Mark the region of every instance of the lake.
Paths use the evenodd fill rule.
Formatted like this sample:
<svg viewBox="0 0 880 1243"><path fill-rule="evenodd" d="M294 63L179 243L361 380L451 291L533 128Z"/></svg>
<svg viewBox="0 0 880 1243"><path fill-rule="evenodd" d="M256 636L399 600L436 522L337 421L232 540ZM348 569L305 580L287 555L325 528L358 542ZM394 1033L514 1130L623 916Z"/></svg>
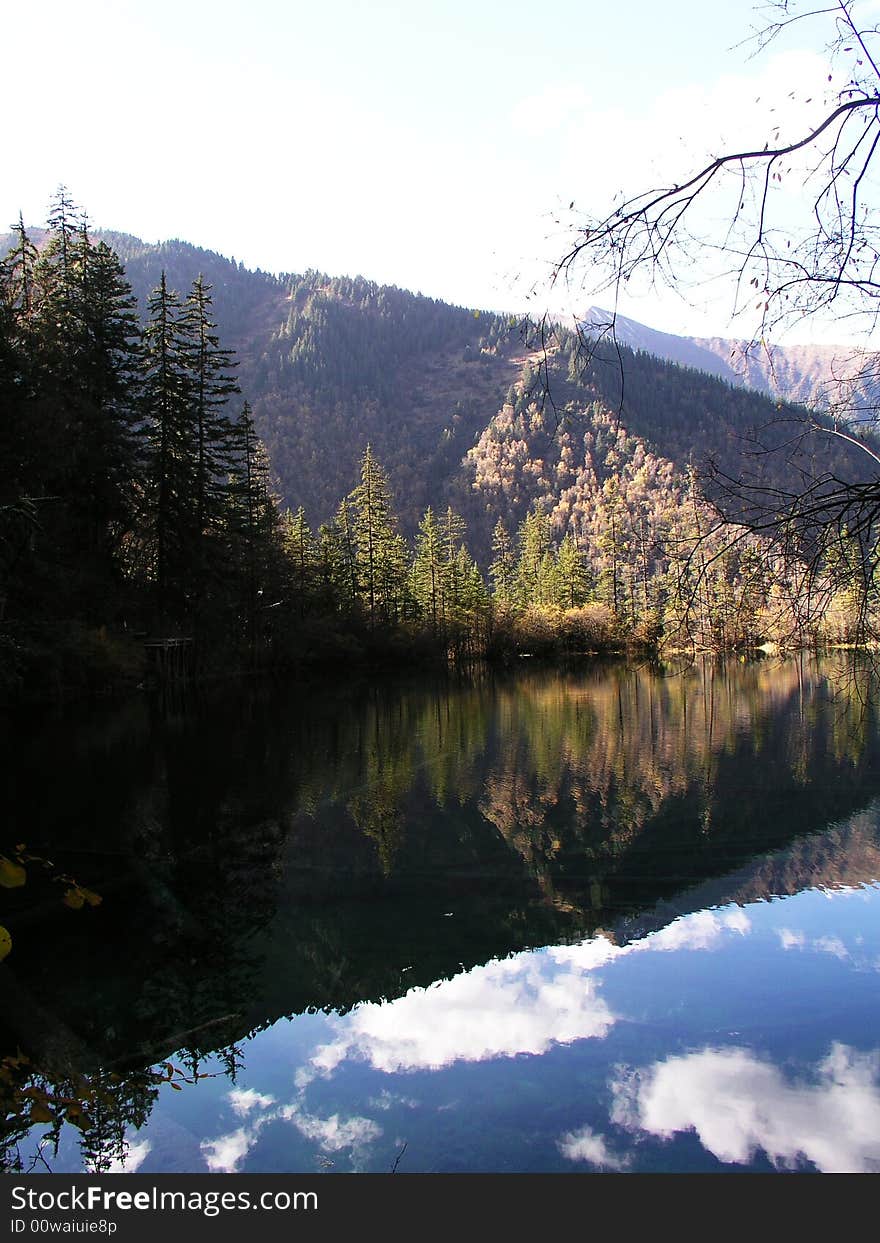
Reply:
<svg viewBox="0 0 880 1243"><path fill-rule="evenodd" d="M656 667L609 663L377 681L347 686L283 682L230 692L188 690L99 708L33 713L3 722L9 826L1 853L21 858L27 881L0 889L0 922L9 929L0 1071L5 1168L29 1171L300 1172L880 1171L880 703L872 670L850 654Z"/></svg>

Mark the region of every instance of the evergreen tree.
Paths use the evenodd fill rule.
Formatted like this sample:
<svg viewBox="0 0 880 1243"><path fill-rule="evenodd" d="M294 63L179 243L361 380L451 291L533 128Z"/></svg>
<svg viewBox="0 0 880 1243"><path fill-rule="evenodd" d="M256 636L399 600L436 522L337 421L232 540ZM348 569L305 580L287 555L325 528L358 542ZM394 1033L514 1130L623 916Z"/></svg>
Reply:
<svg viewBox="0 0 880 1243"><path fill-rule="evenodd" d="M232 545L231 574L244 584L244 618L247 641L253 654L258 636L259 601L271 579L279 543L277 509L270 491L268 457L255 429L250 406L246 401L232 430L232 442L235 453L235 468L230 485L232 504L229 527Z"/></svg>
<svg viewBox="0 0 880 1243"><path fill-rule="evenodd" d="M234 530L242 485L247 498L255 487L258 449L249 409L236 424L227 413L228 398L239 390L230 373L234 365L229 351L220 347L211 313L210 289L199 277L182 307L177 293L168 289L165 273L149 301L143 370L144 408L150 433L149 496L155 547L155 570L160 612L190 617L197 627L216 597L223 597L230 532ZM242 484L242 470L252 483Z"/></svg>
<svg viewBox="0 0 880 1243"><path fill-rule="evenodd" d="M317 563L317 556L312 533L307 522L304 509L301 505L293 515L288 509L284 515L283 529L283 547L290 571L292 591L296 610L300 618L306 615L314 592Z"/></svg>
<svg viewBox="0 0 880 1243"><path fill-rule="evenodd" d="M429 620L434 634L438 634L443 615L446 562L442 531L430 506L420 522L416 542L412 573L412 589L415 600L423 616Z"/></svg>
<svg viewBox="0 0 880 1243"><path fill-rule="evenodd" d="M360 482L349 497L354 517L353 527L356 544L358 585L372 625L380 616L389 619L396 617L400 609L399 593L404 584L402 576L406 573L404 550L397 536L396 523L387 476L373 455L371 446L367 445L361 465Z"/></svg>
<svg viewBox="0 0 880 1243"><path fill-rule="evenodd" d="M156 583L159 614L164 620L172 612L179 615L185 607L192 563L190 553L196 538L195 478L198 460L198 440L191 416L192 385L189 364L189 343L181 321L179 295L168 289L164 271L157 287L150 296L142 368L142 404L149 437L146 498L148 541L151 547L150 576Z"/></svg>
<svg viewBox="0 0 880 1243"><path fill-rule="evenodd" d="M84 213L72 200L66 187L61 185L53 199L48 218L49 240L38 260L39 277L45 301L52 306L56 316L55 329L62 334L73 329L82 275L83 241L86 237L86 224Z"/></svg>
<svg viewBox="0 0 880 1243"><path fill-rule="evenodd" d="M458 549L455 560L455 570L456 594L450 610L450 618L455 640L455 647L460 654L478 654L482 651L485 640L485 626L488 615L489 598L484 581L475 562L463 544Z"/></svg>
<svg viewBox="0 0 880 1243"><path fill-rule="evenodd" d="M534 509L525 518L518 533L519 553L516 589L518 602L524 606L539 606L549 603L552 595L552 588L549 579L553 561L546 558L550 550L550 518Z"/></svg>
<svg viewBox="0 0 880 1243"><path fill-rule="evenodd" d="M382 617L391 624L412 619L416 614L417 608L411 589L410 558L408 546L402 535L391 529L386 540L382 540L377 568L377 579Z"/></svg>
<svg viewBox="0 0 880 1243"><path fill-rule="evenodd" d="M144 444L136 391L141 339L134 298L116 254L102 242L93 247L83 233L80 253L81 273L79 391L75 412L74 449L71 464L76 481L75 504L88 543L96 547L109 541L112 547L132 529L134 489L141 476Z"/></svg>
<svg viewBox="0 0 880 1243"><path fill-rule="evenodd" d="M622 617L626 599L625 584L625 568L627 560L627 551L624 528L624 507L618 475L614 475L605 481L602 491L602 523L597 543L601 557L597 591L598 600L610 607L617 617Z"/></svg>
<svg viewBox="0 0 880 1243"><path fill-rule="evenodd" d="M134 300L117 257L105 245L93 246L82 215L62 188L52 208L48 243L38 256L19 221L16 244L3 266L1 310L5 384L9 400L2 433L3 493L10 502L26 496L40 506L39 539L31 569L44 578L44 603L55 592L53 608L105 623L117 592L122 550L132 533L134 498L139 476L141 435L135 388L140 334Z"/></svg>
<svg viewBox="0 0 880 1243"><path fill-rule="evenodd" d="M227 484L233 444L233 425L227 413L229 398L240 391L232 373L235 364L230 351L221 347L215 331L216 324L212 317L211 288L200 275L194 282L183 309L182 326L187 338L188 363L191 373L191 416L194 423L197 455L194 485L195 522L199 532L204 533L224 522L228 501Z"/></svg>
<svg viewBox="0 0 880 1243"><path fill-rule="evenodd" d="M333 554L334 560L339 562L343 589L341 597L348 611L354 610L359 602L359 578L357 542L355 528L355 514L350 498L346 496L339 505L331 530L336 547Z"/></svg>
<svg viewBox="0 0 880 1243"><path fill-rule="evenodd" d="M555 571L557 602L563 609L572 609L580 607L584 604L587 596L587 572L583 557L571 533L567 533L560 545L556 560Z"/></svg>
<svg viewBox="0 0 880 1243"><path fill-rule="evenodd" d="M317 601L320 612L330 614L345 611L351 606L351 596L347 570L344 542L339 524L334 521L320 525L317 535L316 562L317 588Z"/></svg>
<svg viewBox="0 0 880 1243"><path fill-rule="evenodd" d="M449 614L453 617L461 604L460 598L463 585L459 579L459 569L458 552L464 545L466 527L463 519L449 506L442 520L442 543L445 565L445 588L443 602L444 615Z"/></svg>
<svg viewBox="0 0 880 1243"><path fill-rule="evenodd" d="M33 417L34 386L33 365L33 311L36 287L35 276L37 254L20 217L15 231L16 243L0 261L0 468L0 504L11 505L36 486L35 465L48 446L43 444Z"/></svg>
<svg viewBox="0 0 880 1243"><path fill-rule="evenodd" d="M490 575L495 599L502 604L510 605L514 602L516 585L516 555L513 542L503 520L498 518L493 532L492 543L493 561L490 567Z"/></svg>

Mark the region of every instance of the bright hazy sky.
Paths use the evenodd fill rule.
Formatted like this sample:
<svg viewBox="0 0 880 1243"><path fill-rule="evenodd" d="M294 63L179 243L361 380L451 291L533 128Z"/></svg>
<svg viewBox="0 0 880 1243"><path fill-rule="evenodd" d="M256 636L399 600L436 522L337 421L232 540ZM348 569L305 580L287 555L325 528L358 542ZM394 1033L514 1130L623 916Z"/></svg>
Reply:
<svg viewBox="0 0 880 1243"><path fill-rule="evenodd" d="M704 0L542 0L253 0L79 0L8 6L2 21L4 148L0 188L0 229L24 214L26 224L42 224L54 189L64 182L96 226L119 229L153 241L177 236L267 270L359 274L462 304L505 310L547 306L547 294L527 304L527 289L565 249L566 236L552 221L554 210L573 201L583 210L602 213L617 190L647 188L734 138L765 141L767 101L823 81L828 69L810 30L754 60L742 42L761 19L749 0L712 4ZM696 307L644 293L619 309L657 328L703 335L728 331L729 299Z"/></svg>

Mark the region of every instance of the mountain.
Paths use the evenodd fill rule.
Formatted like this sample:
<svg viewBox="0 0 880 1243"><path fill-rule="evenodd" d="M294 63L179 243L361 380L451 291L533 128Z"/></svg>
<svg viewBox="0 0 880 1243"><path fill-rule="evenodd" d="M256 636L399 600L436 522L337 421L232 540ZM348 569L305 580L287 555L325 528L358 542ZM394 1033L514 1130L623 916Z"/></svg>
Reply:
<svg viewBox="0 0 880 1243"><path fill-rule="evenodd" d="M757 345L742 339L710 338L681 336L654 329L620 314L615 317L601 308L590 307L581 322L585 335L601 337L608 334L613 319L616 340L628 348L715 376L729 383L812 408L827 409L843 404L845 416L847 403L861 411L867 403L876 405L880 399L880 388L869 362L855 347L843 345Z"/></svg>
<svg viewBox="0 0 880 1243"><path fill-rule="evenodd" d="M732 475L751 470L775 487L792 475L778 453L744 457L758 426L770 448L791 440L791 419L803 421L804 413L746 388L727 357L738 343L680 338L618 317L617 332L623 352L601 351L585 369L575 336L560 331L547 348L514 319L447 304L359 277L331 277L315 271L277 275L248 270L234 260L176 239L152 245L120 232L100 235L118 252L142 311L163 270L169 286L185 293L199 274L212 286L219 336L239 359L238 378L271 457L278 494L291 509L302 505L312 526L328 521L356 481L359 462L368 442L390 476L404 532L411 537L426 507L453 507L468 520L470 548L485 566L490 558L492 529L499 515L514 528L535 504L551 518L552 537L559 542L572 524L587 545L598 542L618 503L643 524L676 503L688 469L709 455ZM774 354L776 379L790 394L818 390L829 367L828 350ZM858 476L864 467L831 442L818 446L814 437L800 453L799 466Z"/></svg>

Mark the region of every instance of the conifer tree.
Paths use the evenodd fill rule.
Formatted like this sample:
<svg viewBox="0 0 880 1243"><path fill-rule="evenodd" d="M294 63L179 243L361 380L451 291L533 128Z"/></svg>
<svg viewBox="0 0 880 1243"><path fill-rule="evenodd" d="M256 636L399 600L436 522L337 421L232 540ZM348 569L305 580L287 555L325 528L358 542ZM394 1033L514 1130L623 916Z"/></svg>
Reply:
<svg viewBox="0 0 880 1243"><path fill-rule="evenodd" d="M20 217L15 231L16 243L0 261L0 401L2 408L0 425L0 503L12 505L37 485L33 469L43 449L35 419L28 416L34 397L33 352L33 316L37 254Z"/></svg>
<svg viewBox="0 0 880 1243"><path fill-rule="evenodd" d="M137 384L141 339L134 298L117 255L103 242L94 247L83 232L80 258L81 268L80 328L82 348L79 364L79 391L75 417L75 448L71 466L76 479L76 508L82 517L86 538L94 547L107 540L116 541L130 529L133 519L133 491L141 475L144 441L137 400Z"/></svg>
<svg viewBox="0 0 880 1243"><path fill-rule="evenodd" d="M152 548L152 576L156 584L159 613L164 618L172 611L179 612L186 601L187 555L195 540L196 526L194 495L198 442L190 415L192 391L187 338L181 323L179 295L168 289L164 271L159 284L150 295L142 367L142 406L147 424L149 441L146 496L148 535Z"/></svg>
<svg viewBox="0 0 880 1243"><path fill-rule="evenodd" d="M13 579L20 577L38 526L38 510L35 498L40 492L41 459L48 449L40 434L40 425L35 421L31 329L34 267L36 251L26 234L20 217L16 245L0 262L0 619L15 612Z"/></svg>
<svg viewBox="0 0 880 1243"><path fill-rule="evenodd" d="M607 604L617 617L621 617L625 600L624 568L626 563L626 547L624 531L624 506L620 491L619 478L615 475L606 480L602 490L602 522L599 538L597 542L601 557L597 594L601 602Z"/></svg>
<svg viewBox="0 0 880 1243"><path fill-rule="evenodd" d="M336 545L336 550L333 555L340 565L342 592L341 598L347 610L354 610L359 600L358 552L355 530L355 514L349 497L345 497L340 504L331 528L332 537Z"/></svg>
<svg viewBox="0 0 880 1243"><path fill-rule="evenodd" d="M227 484L233 448L233 424L227 412L229 398L240 391L232 373L235 364L231 351L221 347L215 331L216 324L212 317L211 288L200 275L194 282L184 305L181 323L186 336L191 386L192 419L194 423L197 455L196 461L194 506L196 528L203 534L224 521L228 502Z"/></svg>
<svg viewBox="0 0 880 1243"><path fill-rule="evenodd" d="M270 579L278 543L278 521L276 505L270 491L268 456L255 428L250 407L246 401L232 430L232 442L235 452L235 468L230 483L232 506L229 525L233 552L230 568L232 574L245 584L245 627L251 651L255 648L258 628L257 621L259 599Z"/></svg>
<svg viewBox="0 0 880 1243"><path fill-rule="evenodd" d="M62 331L69 326L69 318L73 317L77 300L78 278L81 274L82 241L87 232L84 214L71 198L67 187L61 184L53 200L48 217L49 241L40 258L40 263L46 267L42 278L48 300L53 303L56 313L68 322L58 322L57 327Z"/></svg>
<svg viewBox="0 0 880 1243"><path fill-rule="evenodd" d="M319 525L316 550L317 601L320 612L329 614L347 611L351 604L351 599L343 538L339 523L334 521Z"/></svg>
<svg viewBox="0 0 880 1243"><path fill-rule="evenodd" d="M301 505L293 515L288 509L284 515L283 532L283 546L287 562L290 569L292 592L295 603L295 608L300 618L304 617L308 611L314 591L317 559L313 536L306 518L304 509Z"/></svg>
<svg viewBox="0 0 880 1243"><path fill-rule="evenodd" d="M161 611L167 614L169 606L196 619L210 608L212 599L223 596L230 534L241 521L241 488L248 498L257 487L257 460L262 449L255 435L249 409L236 423L226 410L231 395L239 391L231 372L231 352L220 347L211 313L210 287L197 278L183 307L177 293L168 289L165 273L149 301L143 370L144 408L150 431L149 499L155 543L155 574ZM250 485L241 481L250 474Z"/></svg>
<svg viewBox="0 0 880 1243"><path fill-rule="evenodd" d="M15 374L15 391L5 429L10 439L2 446L6 476L13 491L39 499L41 572L54 582L55 607L105 622L120 568L120 553L133 528L133 503L139 477L141 436L135 389L140 335L134 300L117 257L105 244L93 245L83 216L62 187L52 207L48 243L37 256L19 220L17 243L3 268L5 336Z"/></svg>
<svg viewBox="0 0 880 1243"><path fill-rule="evenodd" d="M567 533L559 547L556 559L555 574L557 602L563 609L574 609L583 605L587 596L586 569L583 557L571 533Z"/></svg>
<svg viewBox="0 0 880 1243"><path fill-rule="evenodd" d="M464 521L449 505L442 521L442 542L445 564L444 613L454 614L460 605L460 594L462 586L459 580L459 570L458 553L464 544L466 529Z"/></svg>
<svg viewBox="0 0 880 1243"><path fill-rule="evenodd" d="M495 599L501 604L510 605L514 603L516 582L516 555L514 545L503 519L498 518L493 533L492 541L493 561L490 567L490 574Z"/></svg>
<svg viewBox="0 0 880 1243"><path fill-rule="evenodd" d="M373 455L371 446L367 445L362 461L360 482L349 497L354 517L354 529L359 587L372 625L381 615L387 619L396 615L399 610L398 592L402 587L406 569L402 546L396 534L396 523L387 476Z"/></svg>
<svg viewBox="0 0 880 1243"><path fill-rule="evenodd" d="M550 602L551 585L548 579L552 564L547 558L550 548L550 527L549 518L537 510L531 510L521 525L518 536L519 544L519 557L517 567L517 600L524 606L539 606Z"/></svg>
<svg viewBox="0 0 880 1243"><path fill-rule="evenodd" d="M27 234L21 214L12 231L16 240L0 261L0 269L3 275L3 303L16 317L18 331L30 321L34 308L36 289L36 268L38 260L37 249Z"/></svg>
<svg viewBox="0 0 880 1243"><path fill-rule="evenodd" d="M394 623L411 619L416 615L417 607L411 590L410 559L409 549L403 536L392 528L387 539L382 542L378 564L378 575L379 597L382 617L389 622Z"/></svg>
<svg viewBox="0 0 880 1243"><path fill-rule="evenodd" d="M419 525L412 571L412 589L415 600L422 613L430 622L433 633L438 634L443 613L445 560L442 532L432 509L428 507Z"/></svg>
<svg viewBox="0 0 880 1243"><path fill-rule="evenodd" d="M485 635L485 623L488 612L489 599L485 584L476 564L465 546L460 544L455 559L456 596L450 610L452 627L456 633L456 645L459 651L475 654L481 650Z"/></svg>

